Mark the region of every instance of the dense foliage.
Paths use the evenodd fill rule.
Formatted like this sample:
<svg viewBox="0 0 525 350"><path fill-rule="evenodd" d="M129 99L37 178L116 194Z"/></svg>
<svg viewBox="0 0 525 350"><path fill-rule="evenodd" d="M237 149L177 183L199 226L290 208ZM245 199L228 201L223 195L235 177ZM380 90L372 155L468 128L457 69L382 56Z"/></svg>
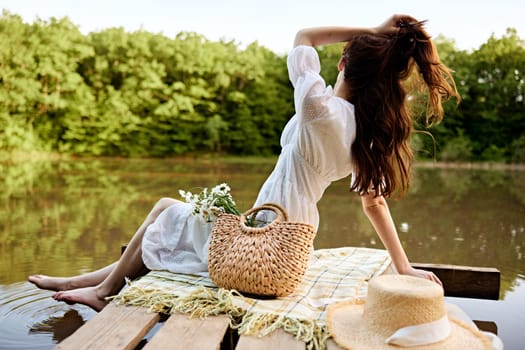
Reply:
<svg viewBox="0 0 525 350"><path fill-rule="evenodd" d="M4 12L0 20L0 126L0 150L29 150L36 149L77 154L139 156L161 156L200 151L220 151L238 154L273 154L278 150L280 129L294 111L284 58L255 43L241 50L234 42L211 42L196 33L182 33L173 39L143 31L127 33L121 27L84 35L67 19L44 21L26 24L17 16Z"/></svg>
<svg viewBox="0 0 525 350"><path fill-rule="evenodd" d="M84 35L68 18L24 23L20 17L4 11L0 21L0 151L39 151L86 155L165 156L211 151L232 154L274 154L279 151L279 132L294 111L292 88L288 80L285 55L278 55L255 42L244 48L234 42L213 42L196 33L181 33L173 38L144 31L127 32L120 28L112 28ZM435 155L433 138L418 133L414 144L420 148L422 157L436 157L446 160L487 160L525 162L525 45L514 30L510 29L502 38L492 37L477 50L470 52L457 50L451 40L436 38L444 61L453 68L463 100L458 107L453 101L446 106L447 114L443 123L431 129L438 151ZM329 84L334 82L340 45L319 48L324 74Z"/></svg>

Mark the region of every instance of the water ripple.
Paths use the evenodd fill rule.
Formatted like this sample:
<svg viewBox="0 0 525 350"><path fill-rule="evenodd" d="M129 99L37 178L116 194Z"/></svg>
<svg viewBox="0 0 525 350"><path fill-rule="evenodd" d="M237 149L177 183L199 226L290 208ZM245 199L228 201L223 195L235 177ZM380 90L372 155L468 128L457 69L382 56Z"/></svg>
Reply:
<svg viewBox="0 0 525 350"><path fill-rule="evenodd" d="M28 282L20 282L8 285L0 285L0 350L20 350L24 349L39 350L52 349L61 341L71 334L90 318L94 316L95 312L88 308L81 305L68 305L51 299L53 292L40 290Z"/></svg>

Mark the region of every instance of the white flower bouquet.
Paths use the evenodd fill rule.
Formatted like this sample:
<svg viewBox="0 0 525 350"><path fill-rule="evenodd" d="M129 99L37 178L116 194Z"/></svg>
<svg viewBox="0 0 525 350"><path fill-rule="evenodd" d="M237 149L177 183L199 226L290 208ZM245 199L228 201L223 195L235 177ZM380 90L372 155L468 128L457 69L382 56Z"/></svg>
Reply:
<svg viewBox="0 0 525 350"><path fill-rule="evenodd" d="M188 191L179 190L179 193L185 201L193 206L192 214L201 217L206 222L214 222L218 215L222 213L228 213L240 216L241 212L237 208L232 196L230 193L231 189L225 182L214 187L209 192L208 188L204 188L199 194L194 194Z"/></svg>

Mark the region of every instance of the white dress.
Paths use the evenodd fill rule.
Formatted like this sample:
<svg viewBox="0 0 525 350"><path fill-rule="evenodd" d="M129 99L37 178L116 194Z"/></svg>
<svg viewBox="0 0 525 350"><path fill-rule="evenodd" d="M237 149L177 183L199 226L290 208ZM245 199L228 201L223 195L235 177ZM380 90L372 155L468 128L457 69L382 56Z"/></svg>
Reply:
<svg viewBox="0 0 525 350"><path fill-rule="evenodd" d="M298 46L291 51L288 57L288 65L289 77L294 87L294 96L296 113L285 126L280 140L282 150L274 169L260 190L255 206L268 202L278 203L286 209L291 221L298 221L312 224L317 230L319 223L319 216L317 205L325 190L332 182L351 175L352 170L351 147L356 134L354 107L347 101L334 95L331 87L327 86L320 74L320 61L315 49L308 46ZM142 257L146 266L150 269L167 270L174 272L207 276L207 253L213 224L204 222L191 214L192 208L188 203L177 203L163 211L154 223L147 228L142 245Z"/></svg>

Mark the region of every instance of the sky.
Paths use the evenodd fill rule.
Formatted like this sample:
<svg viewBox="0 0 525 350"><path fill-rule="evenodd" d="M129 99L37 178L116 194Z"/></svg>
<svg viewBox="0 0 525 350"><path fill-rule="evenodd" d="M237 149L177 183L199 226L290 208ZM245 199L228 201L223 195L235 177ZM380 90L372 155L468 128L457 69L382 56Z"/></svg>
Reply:
<svg viewBox="0 0 525 350"><path fill-rule="evenodd" d="M316 0L144 0L91 0L87 1L63 0L1 0L0 4L3 10L19 15L28 23L38 18L47 20L51 17L61 18L66 16L85 33L102 30L111 27L122 27L129 31L144 30L172 37L182 31L196 32L211 40L235 40L241 47L255 41L277 53L287 53L292 47L293 39L297 30L306 27L331 25L363 27L378 26L394 13L409 14L420 20L428 20L426 27L432 36L442 35L455 41L457 48L467 50L478 49L492 34L500 38L509 27L516 28L521 39L525 39L525 0L519 0L379 0Z"/></svg>

